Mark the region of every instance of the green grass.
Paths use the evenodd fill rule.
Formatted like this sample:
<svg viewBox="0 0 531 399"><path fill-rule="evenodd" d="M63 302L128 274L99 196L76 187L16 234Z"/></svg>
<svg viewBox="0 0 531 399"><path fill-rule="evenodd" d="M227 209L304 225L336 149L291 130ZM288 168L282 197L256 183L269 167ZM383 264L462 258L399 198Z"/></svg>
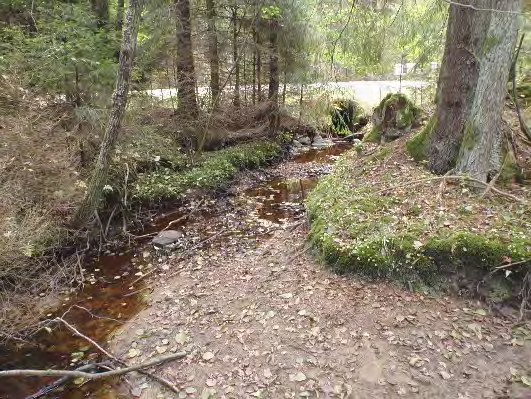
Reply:
<svg viewBox="0 0 531 399"><path fill-rule="evenodd" d="M269 141L248 143L209 153L204 153L191 168L178 171L163 167L140 174L133 185L132 190L134 197L142 201L155 201L179 198L192 189L205 189L214 190L225 186L236 174L239 170L256 168L267 164L281 155L282 150L279 144Z"/></svg>

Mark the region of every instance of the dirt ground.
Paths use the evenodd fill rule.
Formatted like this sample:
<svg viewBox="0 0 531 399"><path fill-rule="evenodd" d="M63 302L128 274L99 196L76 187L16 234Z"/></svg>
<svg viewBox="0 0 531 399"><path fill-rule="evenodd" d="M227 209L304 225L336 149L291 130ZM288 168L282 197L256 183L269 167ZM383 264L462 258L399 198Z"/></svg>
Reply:
<svg viewBox="0 0 531 399"><path fill-rule="evenodd" d="M232 239L198 252L185 261L169 264L153 282L155 287L147 308L126 324L110 345L116 355L126 357L133 364L173 351L187 350L189 354L185 359L158 366L156 373L171 381L181 390L178 395L143 377L130 377L124 396L146 398L394 398L531 398L531 388L526 384L531 373L531 348L526 328L514 329L514 319L492 313L478 302L446 297L430 297L382 282L369 282L350 276L339 276L318 263L305 246L306 225L302 223L298 227L279 230L270 238L252 239Z"/></svg>

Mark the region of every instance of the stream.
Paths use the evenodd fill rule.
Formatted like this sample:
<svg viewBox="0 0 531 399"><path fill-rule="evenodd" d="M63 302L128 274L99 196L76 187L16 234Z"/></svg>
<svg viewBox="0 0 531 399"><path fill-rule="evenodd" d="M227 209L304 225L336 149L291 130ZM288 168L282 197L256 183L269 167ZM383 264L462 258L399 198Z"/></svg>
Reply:
<svg viewBox="0 0 531 399"><path fill-rule="evenodd" d="M165 256L154 253L149 238L128 249L112 254L108 253L84 265L85 283L78 291L62 298L60 307L46 315L47 319L62 317L79 330L105 347L117 328L147 306L145 298L149 291L148 278L141 277L164 267L165 262L177 261L188 252L205 245L222 247L229 240L239 240L243 243L266 239L280 225L291 223L304 216L303 201L311 189L315 187L320 176L329 172L333 163L337 157L351 147L349 143L337 142L334 146L324 149L311 149L296 156L280 166L287 168L288 172L279 176L251 182L250 186L221 198L205 200L197 210L192 203L187 208L168 212L157 217L144 233L160 231L172 221L186 214L190 215L180 224L172 225L172 229L179 229L185 232L185 238L173 255ZM75 336L65 327L55 323L37 333L30 343L13 344L0 348L0 369L73 369L91 361L102 361L100 354L84 340ZM42 397L71 399L82 398L111 398L118 397L116 381L94 382L75 381ZM13 399L28 398L56 378L4 378L0 382L0 399ZM300 171L296 176L290 176L290 168Z"/></svg>

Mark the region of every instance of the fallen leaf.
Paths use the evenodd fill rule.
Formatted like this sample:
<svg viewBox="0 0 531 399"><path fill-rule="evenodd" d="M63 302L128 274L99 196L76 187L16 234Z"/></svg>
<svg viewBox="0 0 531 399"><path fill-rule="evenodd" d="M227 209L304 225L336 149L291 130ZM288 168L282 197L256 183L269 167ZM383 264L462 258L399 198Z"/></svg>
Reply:
<svg viewBox="0 0 531 399"><path fill-rule="evenodd" d="M300 372L298 372L298 373L294 375L294 381L298 382L302 382L306 380L306 375L304 373Z"/></svg>
<svg viewBox="0 0 531 399"><path fill-rule="evenodd" d="M181 331L175 336L175 341L181 345L182 345L186 344L189 340L189 338L187 334L185 332Z"/></svg>
<svg viewBox="0 0 531 399"><path fill-rule="evenodd" d="M212 387L216 385L216 381L213 379L207 379L206 382L205 382L208 387Z"/></svg>
<svg viewBox="0 0 531 399"><path fill-rule="evenodd" d="M439 373L444 380L447 380L451 378L451 373L450 375L447 371L441 370L440 369Z"/></svg>
<svg viewBox="0 0 531 399"><path fill-rule="evenodd" d="M529 387L531 387L531 379L527 378L526 376L522 375L520 378L521 382L525 385Z"/></svg>
<svg viewBox="0 0 531 399"><path fill-rule="evenodd" d="M273 376L271 370L269 368L265 368L267 369L264 369L263 373L264 377L268 379L272 377Z"/></svg>
<svg viewBox="0 0 531 399"><path fill-rule="evenodd" d="M141 351L139 349L135 348L130 348L127 355L128 358L133 358L139 355L140 355Z"/></svg>
<svg viewBox="0 0 531 399"><path fill-rule="evenodd" d="M155 348L158 354L162 354L166 352L167 350L167 346L156 346L156 348Z"/></svg>
<svg viewBox="0 0 531 399"><path fill-rule="evenodd" d="M214 358L214 354L211 352L205 352L202 357L204 359L202 360L208 361L212 360Z"/></svg>
<svg viewBox="0 0 531 399"><path fill-rule="evenodd" d="M197 392L197 389L194 387L188 387L184 389L187 394L193 394Z"/></svg>
<svg viewBox="0 0 531 399"><path fill-rule="evenodd" d="M290 299L294 296L293 295L292 293L283 293L285 294L281 294L280 297L286 299Z"/></svg>

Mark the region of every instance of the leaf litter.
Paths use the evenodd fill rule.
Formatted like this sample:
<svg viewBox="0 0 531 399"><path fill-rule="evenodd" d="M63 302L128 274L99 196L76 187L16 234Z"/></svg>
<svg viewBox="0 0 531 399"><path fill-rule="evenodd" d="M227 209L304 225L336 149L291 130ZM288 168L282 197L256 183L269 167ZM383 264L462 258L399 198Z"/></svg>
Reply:
<svg viewBox="0 0 531 399"><path fill-rule="evenodd" d="M494 398L499 397L524 398L529 391L531 368L531 328L528 324L513 329L510 320L498 316L483 308L478 302L408 291L389 283L367 281L351 276L341 276L323 268L304 249L306 234L304 223L294 229L298 214L263 223L257 221L267 213L245 194L246 181L231 190L236 196L205 204L219 214L187 234L196 242L201 241L199 227L207 234L215 234L218 228L229 232L223 238L198 248L186 258L166 258L167 268L161 269L148 307L127 324L111 343L112 350L134 360L144 353L186 350L189 354L184 360L159 366L157 372L181 388L180 397L192 398L243 397L329 397L346 398L355 391L366 397ZM152 397L171 397L168 393L151 386Z"/></svg>

